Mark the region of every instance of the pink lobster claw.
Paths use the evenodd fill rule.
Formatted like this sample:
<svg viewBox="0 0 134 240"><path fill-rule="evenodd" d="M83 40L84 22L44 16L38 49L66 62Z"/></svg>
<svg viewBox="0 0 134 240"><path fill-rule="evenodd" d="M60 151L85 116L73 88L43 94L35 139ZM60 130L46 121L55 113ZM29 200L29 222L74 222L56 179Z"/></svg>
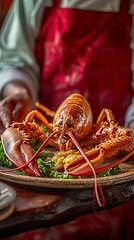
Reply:
<svg viewBox="0 0 134 240"><path fill-rule="evenodd" d="M7 129L6 129L2 135L1 138L2 143L4 151L9 160L17 167L21 167L31 159L33 155L30 145L28 137L24 131L20 131L20 130L16 128L11 127ZM24 171L28 174L34 176L38 176L40 175L40 171L38 167L35 158L33 161L23 168L20 169L23 171Z"/></svg>

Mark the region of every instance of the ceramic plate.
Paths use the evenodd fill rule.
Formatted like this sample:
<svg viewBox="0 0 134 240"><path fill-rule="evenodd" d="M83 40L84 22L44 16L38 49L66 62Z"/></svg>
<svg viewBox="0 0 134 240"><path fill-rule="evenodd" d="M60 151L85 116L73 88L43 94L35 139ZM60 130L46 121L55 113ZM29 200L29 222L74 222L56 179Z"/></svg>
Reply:
<svg viewBox="0 0 134 240"><path fill-rule="evenodd" d="M7 181L12 182L23 185L35 186L39 187L58 188L66 188L70 189L79 188L92 188L94 185L94 178L84 179L61 179L37 177L27 176L20 175L15 172L4 173L0 172L0 179L6 180ZM99 183L103 186L107 186L119 184L127 182L134 180L134 170L130 170L129 172L121 173L120 174L106 177L102 177L98 178L98 183ZM1 170L3 168L1 167L0 167Z"/></svg>

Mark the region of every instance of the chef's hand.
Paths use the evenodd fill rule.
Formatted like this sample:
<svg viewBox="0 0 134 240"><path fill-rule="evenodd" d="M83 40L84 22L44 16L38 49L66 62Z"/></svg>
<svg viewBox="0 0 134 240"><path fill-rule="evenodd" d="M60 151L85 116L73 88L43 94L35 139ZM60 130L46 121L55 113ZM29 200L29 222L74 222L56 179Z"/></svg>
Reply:
<svg viewBox="0 0 134 240"><path fill-rule="evenodd" d="M14 83L9 83L5 88L3 92L3 99L4 100L0 101L0 134L2 134L5 129L9 127L13 120L14 121L19 121L23 120L32 107L32 103L29 92L28 91L22 84Z"/></svg>

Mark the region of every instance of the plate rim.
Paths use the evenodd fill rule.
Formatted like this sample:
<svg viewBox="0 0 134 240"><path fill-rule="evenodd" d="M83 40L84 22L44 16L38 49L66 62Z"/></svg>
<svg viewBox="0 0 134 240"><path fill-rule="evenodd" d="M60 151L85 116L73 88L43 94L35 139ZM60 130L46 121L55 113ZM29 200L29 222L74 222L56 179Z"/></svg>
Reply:
<svg viewBox="0 0 134 240"><path fill-rule="evenodd" d="M35 187L40 187L68 189L85 188L93 188L94 186L94 178L87 178L69 179L53 178L26 176L17 174L16 172L9 172L3 173L5 172L0 172L0 179L2 180L6 180L7 182L11 182L23 185L33 186L33 182ZM126 172L123 172L115 175L102 177L97 178L97 182L103 186L111 186L128 182L134 180L134 170ZM1 165L0 168L1 170Z"/></svg>

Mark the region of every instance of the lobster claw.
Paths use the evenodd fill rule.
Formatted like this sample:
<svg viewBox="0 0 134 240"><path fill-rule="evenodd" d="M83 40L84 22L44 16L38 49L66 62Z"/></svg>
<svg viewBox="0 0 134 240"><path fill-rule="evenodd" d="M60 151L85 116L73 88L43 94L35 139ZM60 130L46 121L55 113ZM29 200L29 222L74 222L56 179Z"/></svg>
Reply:
<svg viewBox="0 0 134 240"><path fill-rule="evenodd" d="M122 136L124 137L119 137L119 142L117 142L117 139L115 139L107 141L107 144L103 143L99 145L100 146L85 153L88 159L88 161L82 156L79 157L75 159L66 166L66 170L67 170L69 175L74 176L89 176L93 174L93 172L91 168L91 164L95 170L96 173L102 171L103 171L116 166L123 162L124 162L131 157L134 158L134 140L133 136ZM125 147L127 149L124 149L124 145Z"/></svg>
<svg viewBox="0 0 134 240"><path fill-rule="evenodd" d="M92 174L92 170L91 170L90 166L83 157L84 156L80 156L78 157L72 161L66 166L66 170L67 170L69 175L74 176L88 176ZM91 164L94 158L97 162L96 158L97 160L100 156L100 154L98 150L99 149L93 149L89 151L86 154L86 155L88 158ZM94 167L95 169L95 166Z"/></svg>
<svg viewBox="0 0 134 240"><path fill-rule="evenodd" d="M6 129L2 135L1 134L1 139L3 147L5 153L8 158L18 169L18 167L23 171L24 171L28 174L34 176L38 176L40 175L40 171L38 167L35 159L30 163L26 166L22 168L21 167L31 159L33 155L32 150L30 146L29 140L26 134L26 133L23 132L16 128L11 127L7 129Z"/></svg>

